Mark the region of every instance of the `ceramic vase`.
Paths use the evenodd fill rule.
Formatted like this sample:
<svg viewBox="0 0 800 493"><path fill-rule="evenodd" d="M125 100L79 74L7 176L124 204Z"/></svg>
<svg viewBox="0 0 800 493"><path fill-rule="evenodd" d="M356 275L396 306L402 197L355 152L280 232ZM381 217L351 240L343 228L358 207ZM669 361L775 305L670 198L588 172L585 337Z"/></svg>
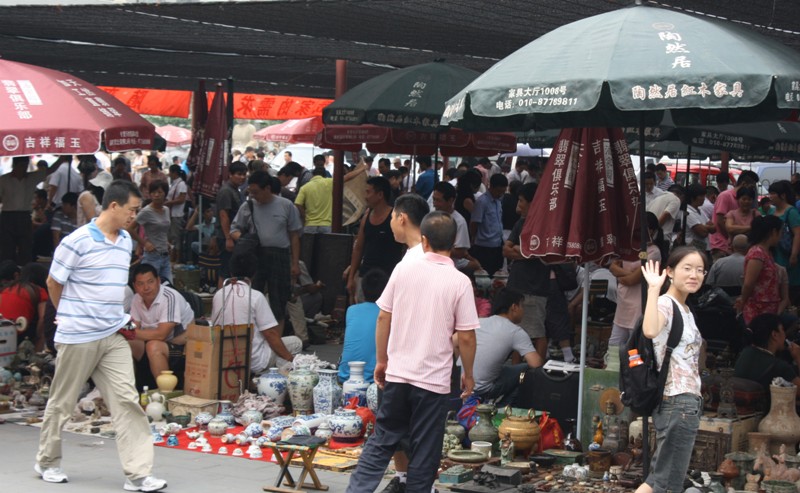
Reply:
<svg viewBox="0 0 800 493"><path fill-rule="evenodd" d="M321 413L327 415L333 414L342 402L343 392L336 379L338 372L335 370L318 370L320 381L313 389L313 400L315 413Z"/></svg>
<svg viewBox="0 0 800 493"><path fill-rule="evenodd" d="M228 400L223 400L219 402L219 409L218 413L216 417L224 420L227 424L228 428L232 428L236 426L234 415L232 413L232 402Z"/></svg>
<svg viewBox="0 0 800 493"><path fill-rule="evenodd" d="M348 363L350 370L350 378L343 384L344 400L345 405L349 404L353 398L358 398L357 406L367 406L367 389L370 385L364 378L364 368L366 363L362 361L353 361Z"/></svg>
<svg viewBox="0 0 800 493"><path fill-rule="evenodd" d="M377 414L378 406L378 385L374 382L369 385L367 389L367 406L373 413Z"/></svg>
<svg viewBox="0 0 800 493"><path fill-rule="evenodd" d="M487 404L481 404L477 406L476 412L478 416L476 424L469 431L468 436L471 442L482 441L492 443L493 449L498 450L499 439L498 430L494 425L492 419L495 412L495 406Z"/></svg>
<svg viewBox="0 0 800 493"><path fill-rule="evenodd" d="M206 430L208 423L214 418L211 414L207 412L199 412L195 418L195 422L198 426L200 430Z"/></svg>
<svg viewBox="0 0 800 493"><path fill-rule="evenodd" d="M220 437L224 435L228 429L228 425L226 421L218 416L209 421L207 427L208 431L211 436Z"/></svg>
<svg viewBox="0 0 800 493"><path fill-rule="evenodd" d="M280 405L284 404L288 388L288 379L280 373L279 374L278 368L270 368L268 373L262 375L254 380L257 385L258 391L257 389L258 394L267 396L274 400Z"/></svg>
<svg viewBox="0 0 800 493"><path fill-rule="evenodd" d="M145 411L148 416L155 422L159 422L163 420L163 415L165 411L164 400L162 395L158 393L154 393L150 396L151 402L147 406Z"/></svg>
<svg viewBox="0 0 800 493"><path fill-rule="evenodd" d="M328 440L332 437L332 431L328 422L323 422L317 429L314 434L314 436Z"/></svg>
<svg viewBox="0 0 800 493"><path fill-rule="evenodd" d="M338 409L330 419L329 422L333 438L339 441L346 442L354 442L359 440L362 435L362 429L363 423L361 417L356 414L355 410L347 409Z"/></svg>
<svg viewBox="0 0 800 493"><path fill-rule="evenodd" d="M166 370L160 372L156 379L157 386L159 390L163 393L167 393L173 391L176 387L178 382L178 378L174 375L174 371Z"/></svg>
<svg viewBox="0 0 800 493"><path fill-rule="evenodd" d="M288 379L288 389L293 411L295 415L302 414L309 414L313 413L313 390L320 379L316 372L311 371L308 367L303 365L290 372Z"/></svg>
<svg viewBox="0 0 800 493"><path fill-rule="evenodd" d="M758 431L764 433L769 433L773 438L770 444L770 454L779 454L780 444L786 444L788 450L796 450L796 446L800 438L800 418L795 410L796 386L784 387L770 385L771 403L770 411L759 424Z"/></svg>
<svg viewBox="0 0 800 493"><path fill-rule="evenodd" d="M263 419L263 415L261 412L254 409L249 409L244 411L241 415L236 421L240 424L245 427L251 423L260 423Z"/></svg>

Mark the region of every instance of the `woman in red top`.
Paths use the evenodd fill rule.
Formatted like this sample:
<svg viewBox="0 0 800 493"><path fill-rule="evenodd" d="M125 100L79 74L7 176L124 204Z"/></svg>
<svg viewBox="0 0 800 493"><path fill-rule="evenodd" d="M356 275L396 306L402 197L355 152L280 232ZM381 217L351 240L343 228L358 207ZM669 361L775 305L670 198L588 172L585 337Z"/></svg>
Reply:
<svg viewBox="0 0 800 493"><path fill-rule="evenodd" d="M741 296L736 303L736 309L743 309L744 321L748 324L755 317L764 313L778 314L778 308L781 300L778 267L774 260L770 250L776 246L780 240L783 223L777 216L766 216L753 219L749 237L751 246L745 258L744 278Z"/></svg>
<svg viewBox="0 0 800 493"><path fill-rule="evenodd" d="M18 330L18 342L30 337L37 351L41 351L45 348L44 325L44 318L45 306L48 299L48 294L44 288L47 271L41 264L31 263L23 267L18 281L12 283L0 291L0 313L4 318L14 321L23 316L27 322L27 328L23 330Z"/></svg>

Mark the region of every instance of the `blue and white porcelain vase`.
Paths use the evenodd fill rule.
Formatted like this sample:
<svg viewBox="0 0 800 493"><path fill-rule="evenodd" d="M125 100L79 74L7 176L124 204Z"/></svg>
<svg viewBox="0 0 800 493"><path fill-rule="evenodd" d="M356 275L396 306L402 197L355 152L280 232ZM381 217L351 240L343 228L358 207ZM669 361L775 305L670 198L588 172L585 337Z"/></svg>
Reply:
<svg viewBox="0 0 800 493"><path fill-rule="evenodd" d="M362 361L349 361L350 377L343 385L344 399L344 405L348 405L355 396L358 399L357 406L367 406L367 389L370 385L364 378L364 368L366 363Z"/></svg>
<svg viewBox="0 0 800 493"><path fill-rule="evenodd" d="M302 414L309 414L313 413L313 391L314 387L319 381L319 376L306 365L297 365L299 366L289 373L288 382L289 395L293 411L295 415Z"/></svg>
<svg viewBox="0 0 800 493"><path fill-rule="evenodd" d="M330 415L341 405L343 392L337 381L337 370L322 370L318 370L320 379L318 384L313 389L313 393L314 411L321 414Z"/></svg>
<svg viewBox="0 0 800 493"><path fill-rule="evenodd" d="M235 418L232 412L232 402L229 400L221 400L219 403L219 409L218 413L216 417L224 420L227 424L228 428L232 428L236 426Z"/></svg>
<svg viewBox="0 0 800 493"><path fill-rule="evenodd" d="M369 385L367 389L367 406L373 413L377 414L378 404L378 385L374 382Z"/></svg>
<svg viewBox="0 0 800 493"><path fill-rule="evenodd" d="M280 405L284 404L288 388L288 379L280 373L279 374L278 368L270 368L268 373L262 375L254 380L257 385L259 395L264 395L269 397L275 401Z"/></svg>
<svg viewBox="0 0 800 493"><path fill-rule="evenodd" d="M329 423L332 433L332 437L338 441L349 443L358 441L362 436L362 429L363 423L361 417L357 414L355 410L349 409L338 409L330 419Z"/></svg>

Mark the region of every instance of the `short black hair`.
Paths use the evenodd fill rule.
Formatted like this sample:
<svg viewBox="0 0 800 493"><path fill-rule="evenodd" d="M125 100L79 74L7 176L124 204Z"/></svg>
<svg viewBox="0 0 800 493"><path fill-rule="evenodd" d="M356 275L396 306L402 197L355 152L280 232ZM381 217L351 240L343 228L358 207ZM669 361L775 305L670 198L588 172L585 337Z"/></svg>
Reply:
<svg viewBox="0 0 800 493"><path fill-rule="evenodd" d="M752 344L765 349L768 344L771 334L779 329L782 324L780 316L772 313L764 313L753 318L749 324L749 328L752 333Z"/></svg>
<svg viewBox="0 0 800 493"><path fill-rule="evenodd" d="M270 188L272 191L272 182L271 177L267 171L263 170L259 170L252 173L249 177L247 181L248 185L256 184L259 188L265 189Z"/></svg>
<svg viewBox="0 0 800 493"><path fill-rule="evenodd" d="M279 170L278 175L286 175L295 177L299 177L303 171L303 166L296 162L290 161Z"/></svg>
<svg viewBox="0 0 800 493"><path fill-rule="evenodd" d="M523 185L518 192L518 197L523 197L526 201L530 203L533 199L538 188L538 185L535 183L528 183Z"/></svg>
<svg viewBox="0 0 800 493"><path fill-rule="evenodd" d="M311 172L313 177L314 176L323 176L323 178L326 174L326 171L324 167L320 168L319 167L315 167Z"/></svg>
<svg viewBox="0 0 800 493"><path fill-rule="evenodd" d="M135 282L135 281L138 276L150 273L154 276L155 279L160 280L158 272L154 266L150 264L143 263L139 263L132 268L131 273L131 280Z"/></svg>
<svg viewBox="0 0 800 493"><path fill-rule="evenodd" d="M421 235L427 239L430 246L434 251L448 251L452 249L455 241L457 231L457 227L455 222L449 214L439 211L434 211L426 215L420 226Z"/></svg>
<svg viewBox="0 0 800 493"><path fill-rule="evenodd" d="M426 200L416 193L410 193L401 196L396 199L394 205L394 209L398 214L405 213L413 226L419 227L424 217L430 212L430 208Z"/></svg>
<svg viewBox="0 0 800 493"><path fill-rule="evenodd" d="M660 163L655 166L655 170L656 172L663 171L667 171L667 170L666 166L662 163Z"/></svg>
<svg viewBox="0 0 800 493"><path fill-rule="evenodd" d="M247 174L247 166L243 163L239 161L234 161L236 162L231 163L228 169L229 175L234 174Z"/></svg>
<svg viewBox="0 0 800 493"><path fill-rule="evenodd" d="M674 185L669 186L668 191L676 194L681 196L682 197L686 195L686 191L683 186L676 184L672 184Z"/></svg>
<svg viewBox="0 0 800 493"><path fill-rule="evenodd" d="M741 185L747 182L755 184L759 182L759 178L757 174L751 170L744 170L739 176L737 180L737 186Z"/></svg>
<svg viewBox="0 0 800 493"><path fill-rule="evenodd" d="M366 272L361 281L361 286L366 302L375 302L380 296L385 288L389 278L385 272L381 269L373 268Z"/></svg>
<svg viewBox="0 0 800 493"><path fill-rule="evenodd" d="M756 200L756 192L754 188L744 187L741 188L736 191L736 198L737 200L742 197L747 196L751 198L752 200Z"/></svg>
<svg viewBox="0 0 800 493"><path fill-rule="evenodd" d="M499 290L498 290L493 299L493 315L499 315L507 313L513 305L521 305L525 295L523 293L512 288L505 287Z"/></svg>
<svg viewBox="0 0 800 493"><path fill-rule="evenodd" d="M176 164L171 164L168 171L170 173L180 174L181 170L181 166ZM175 156L176 158L178 157L176 156Z"/></svg>
<svg viewBox="0 0 800 493"><path fill-rule="evenodd" d="M380 192L387 203L390 201L391 195L391 186L389 182L386 178L379 176L368 178L367 185L371 186L376 192Z"/></svg>
<svg viewBox="0 0 800 493"><path fill-rule="evenodd" d="M448 201L456 198L456 191L455 187L451 184L446 182L439 181L438 180L434 186L433 190L441 193L444 200Z"/></svg>
<svg viewBox="0 0 800 493"><path fill-rule="evenodd" d="M23 164L26 168L29 166L30 162L30 157L28 156L17 156L12 158L12 167L19 166L23 166Z"/></svg>
<svg viewBox="0 0 800 493"><path fill-rule="evenodd" d="M102 209L106 210L110 207L111 203L116 203L122 206L127 204L131 196L141 198L142 196L138 186L127 180L114 180L109 185L105 191L103 197Z"/></svg>
<svg viewBox="0 0 800 493"><path fill-rule="evenodd" d="M696 198L700 196L706 196L706 188L702 185L698 183L692 183L687 189L686 194L686 198L687 202L691 202Z"/></svg>
<svg viewBox="0 0 800 493"><path fill-rule="evenodd" d="M730 182L730 178L728 174L726 173L720 173L715 176L715 179L718 184L721 183L727 184Z"/></svg>
<svg viewBox="0 0 800 493"><path fill-rule="evenodd" d="M161 164L160 160L157 155L151 154L149 154L147 159L148 165L151 163L158 163L160 168Z"/></svg>
<svg viewBox="0 0 800 493"><path fill-rule="evenodd" d="M498 173L491 176L490 181L490 188L501 187L508 187L508 180L506 176L500 173Z"/></svg>
<svg viewBox="0 0 800 493"><path fill-rule="evenodd" d="M9 259L4 260L0 261L0 281L14 281L15 275L20 273L20 269L16 262Z"/></svg>
<svg viewBox="0 0 800 493"><path fill-rule="evenodd" d="M64 194L63 194L61 198L62 205L63 204L68 204L72 206L77 206L78 198L78 194L74 192L68 192Z"/></svg>
<svg viewBox="0 0 800 493"><path fill-rule="evenodd" d="M148 187L148 190L151 194L156 191L160 189L166 194L168 193L169 189L169 185L165 181L161 180L157 180L150 183Z"/></svg>
<svg viewBox="0 0 800 493"><path fill-rule="evenodd" d="M255 275L258 263L258 259L254 253L240 253L232 256L230 262L230 272L233 277L242 278L251 278Z"/></svg>
<svg viewBox="0 0 800 493"><path fill-rule="evenodd" d="M646 171L644 174L644 180L651 179L655 181L656 177L654 172Z"/></svg>
<svg viewBox="0 0 800 493"><path fill-rule="evenodd" d="M324 164L326 160L326 158L325 156L321 154L318 154L313 156L313 160L312 161L315 166L318 162L320 162Z"/></svg>
<svg viewBox="0 0 800 493"><path fill-rule="evenodd" d="M389 159L384 157L385 158L380 158L378 162L379 165L383 164L388 167L392 166L391 165L391 163Z"/></svg>

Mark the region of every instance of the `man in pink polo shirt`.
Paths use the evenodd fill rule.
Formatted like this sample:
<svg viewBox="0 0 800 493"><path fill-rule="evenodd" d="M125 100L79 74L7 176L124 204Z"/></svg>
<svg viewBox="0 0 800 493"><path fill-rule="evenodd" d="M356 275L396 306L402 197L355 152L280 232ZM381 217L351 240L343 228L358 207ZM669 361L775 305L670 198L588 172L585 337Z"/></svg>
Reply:
<svg viewBox="0 0 800 493"><path fill-rule="evenodd" d="M467 277L456 269L449 255L455 240L457 226L448 214L436 211L427 215L420 226L425 257L398 263L378 303L380 309L376 331L377 361L374 374L375 380L383 390L383 397L378 412L375 433L367 442L347 489L348 493L374 492L400 440L409 433L411 447L406 489L407 493L427 493L431 490L440 459L453 359L452 335L459 330L458 344L463 364L462 399L471 395L474 384L472 369L476 344L475 330L479 325L471 283Z"/></svg>
<svg viewBox="0 0 800 493"><path fill-rule="evenodd" d="M735 188L723 191L718 195L714 205L714 216L712 219L716 228L716 232L712 233L709 238L709 245L714 261L726 256L731 253L730 241L725 227L725 217L727 213L738 208L738 203L736 198L736 194L739 189L745 187L750 188L754 188L758 182L758 176L754 171L746 170L739 175Z"/></svg>

